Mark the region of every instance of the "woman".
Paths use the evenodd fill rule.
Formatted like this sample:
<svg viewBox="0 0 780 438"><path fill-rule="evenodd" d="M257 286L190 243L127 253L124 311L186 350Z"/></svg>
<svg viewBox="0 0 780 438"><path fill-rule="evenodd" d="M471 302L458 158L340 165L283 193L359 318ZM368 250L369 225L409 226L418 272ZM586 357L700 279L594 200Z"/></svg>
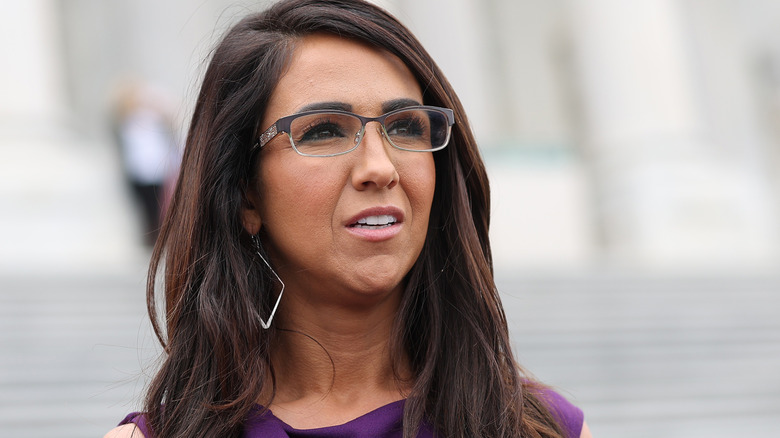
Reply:
<svg viewBox="0 0 780 438"><path fill-rule="evenodd" d="M157 315L154 298L155 273L164 265L166 334L154 323L168 354L148 392L144 414L132 414L108 437L228 437L344 436L563 437L590 436L579 411L555 393L524 377L512 357L505 318L494 283L488 235L489 192L486 174L460 102L435 63L405 27L381 9L360 0L288 0L241 21L230 30L215 51L204 79L190 128L179 181L152 259L148 289L150 315Z"/></svg>

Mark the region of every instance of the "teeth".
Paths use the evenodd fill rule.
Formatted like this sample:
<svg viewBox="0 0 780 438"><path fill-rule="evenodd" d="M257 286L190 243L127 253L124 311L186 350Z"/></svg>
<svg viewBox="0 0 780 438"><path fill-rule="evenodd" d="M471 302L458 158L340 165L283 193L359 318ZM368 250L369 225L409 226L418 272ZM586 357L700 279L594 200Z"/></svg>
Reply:
<svg viewBox="0 0 780 438"><path fill-rule="evenodd" d="M394 216L390 215L378 215L376 216L371 216L364 218L362 218L357 221L357 225L380 226L392 225L398 221Z"/></svg>

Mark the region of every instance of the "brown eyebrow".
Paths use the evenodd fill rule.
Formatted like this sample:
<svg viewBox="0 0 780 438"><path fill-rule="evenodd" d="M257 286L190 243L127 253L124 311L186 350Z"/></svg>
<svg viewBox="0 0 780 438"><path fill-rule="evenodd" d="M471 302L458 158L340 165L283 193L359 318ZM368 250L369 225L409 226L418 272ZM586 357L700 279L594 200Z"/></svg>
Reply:
<svg viewBox="0 0 780 438"><path fill-rule="evenodd" d="M419 106L422 104L413 99L405 98L399 98L401 99L396 99L385 102L382 105L382 112L385 113L395 110L413 106Z"/></svg>
<svg viewBox="0 0 780 438"><path fill-rule="evenodd" d="M353 108L352 105L343 102L332 101L328 102L317 102L306 105L295 112L300 113L309 111L324 110L332 110L352 112ZM400 98L387 101L382 103L382 112L385 113L399 109L421 105L421 103L413 99L405 98Z"/></svg>
<svg viewBox="0 0 780 438"><path fill-rule="evenodd" d="M352 106L348 104L341 102L331 101L333 102L318 102L306 105L298 110L297 113L300 113L308 111L321 110L334 110L352 112Z"/></svg>

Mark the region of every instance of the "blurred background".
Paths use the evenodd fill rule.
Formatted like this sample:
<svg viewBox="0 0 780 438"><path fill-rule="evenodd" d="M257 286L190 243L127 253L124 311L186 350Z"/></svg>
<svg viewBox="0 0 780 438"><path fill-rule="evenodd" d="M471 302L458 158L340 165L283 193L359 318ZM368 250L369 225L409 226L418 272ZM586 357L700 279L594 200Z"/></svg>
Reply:
<svg viewBox="0 0 780 438"><path fill-rule="evenodd" d="M377 0L407 24L439 63L463 101L488 166L493 194L492 239L496 271L519 360L536 376L553 385L584 409L595 437L690 437L779 436L780 424L780 132L780 3L774 0L484 0ZM0 387L0 437L100 436L138 405L159 350L146 321L144 301L145 270L156 220L175 175L188 119L209 52L222 33L241 16L268 5L263 1L209 0L190 1L12 0L0 3Z"/></svg>

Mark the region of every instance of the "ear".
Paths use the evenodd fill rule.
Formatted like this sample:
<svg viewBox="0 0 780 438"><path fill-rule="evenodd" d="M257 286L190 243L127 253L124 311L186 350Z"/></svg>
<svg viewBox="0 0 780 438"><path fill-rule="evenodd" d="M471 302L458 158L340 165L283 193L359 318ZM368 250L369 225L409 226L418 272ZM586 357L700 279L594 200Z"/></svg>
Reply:
<svg viewBox="0 0 780 438"><path fill-rule="evenodd" d="M241 214L242 224L245 229L250 235L254 235L258 233L262 225L262 221L259 208L260 204L260 198L255 185L251 184L242 184L244 188L243 193L242 211Z"/></svg>

